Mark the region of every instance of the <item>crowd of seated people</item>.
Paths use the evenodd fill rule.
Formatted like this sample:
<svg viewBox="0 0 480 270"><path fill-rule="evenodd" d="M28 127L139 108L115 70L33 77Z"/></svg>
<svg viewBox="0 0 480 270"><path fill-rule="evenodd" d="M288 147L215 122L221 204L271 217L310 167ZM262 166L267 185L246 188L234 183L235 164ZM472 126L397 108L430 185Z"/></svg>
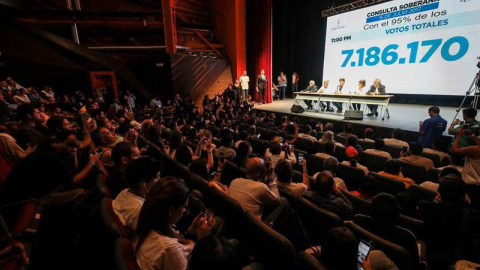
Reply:
<svg viewBox="0 0 480 270"><path fill-rule="evenodd" d="M267 269L269 263L257 252L275 254L275 249L255 252L255 239L250 239L245 224L233 224L226 209L234 202L241 207L244 220L252 215L257 228L274 231L263 237L279 234L292 243L295 254L307 250L313 259L331 269L355 269L361 263L364 269L398 269L404 262L389 249L389 245L397 245L411 255L412 270L426 265L432 269L445 269L459 261L458 266L479 263L478 240L480 193L480 141L477 130L455 125L450 130L456 134L450 148L444 152L444 143L434 139L427 147L415 141L407 142L401 129L393 129L391 138L380 138L372 127L356 134L353 124L339 125L314 121L302 122L298 118L256 111L249 102L232 103L227 95L206 96L200 109L189 99L177 95L170 101L156 96L145 106L130 92L108 104L101 89L91 99L78 92L71 96L57 95L48 85L39 91L32 87L24 88L9 78L2 82L0 110L0 201L1 205L33 199L39 207L34 210L40 218L34 246L26 253L24 248L10 248L18 251L15 262L41 269L56 269L76 261L79 269L93 263L88 256L107 253L105 249L94 249L99 237L93 237L102 203L109 203L130 244L132 263L143 269L242 269L259 259ZM362 234L341 226L352 222L385 242L374 249L366 259L358 262L357 253ZM25 208L14 207L5 215L10 230L17 229L18 219L25 216ZM314 220L328 217L336 222L331 226L324 225L317 237L309 229ZM387 159L379 165L363 158L364 152ZM475 123L476 112L466 108L463 112L465 121ZM434 163L426 153L438 155L442 162ZM0 241L1 249L8 250L10 243ZM202 179L207 186L192 182L195 177ZM225 204L214 205L220 197Z"/></svg>

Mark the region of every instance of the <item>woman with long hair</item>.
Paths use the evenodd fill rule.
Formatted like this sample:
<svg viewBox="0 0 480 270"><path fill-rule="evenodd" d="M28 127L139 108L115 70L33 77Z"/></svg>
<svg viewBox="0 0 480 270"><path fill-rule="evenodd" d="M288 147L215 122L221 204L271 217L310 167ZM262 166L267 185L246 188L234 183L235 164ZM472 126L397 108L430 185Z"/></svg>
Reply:
<svg viewBox="0 0 480 270"><path fill-rule="evenodd" d="M187 268L188 258L194 246L194 242L179 233L175 228L175 224L180 220L187 209L190 190L182 180L174 177L166 177L161 179L152 186L143 205L139 216L137 230L135 236L135 250L136 260L139 266L143 270L157 269L168 270L183 270ZM201 212L194 220L185 234L192 236L198 240L206 236L210 235L214 224L213 216L208 216Z"/></svg>

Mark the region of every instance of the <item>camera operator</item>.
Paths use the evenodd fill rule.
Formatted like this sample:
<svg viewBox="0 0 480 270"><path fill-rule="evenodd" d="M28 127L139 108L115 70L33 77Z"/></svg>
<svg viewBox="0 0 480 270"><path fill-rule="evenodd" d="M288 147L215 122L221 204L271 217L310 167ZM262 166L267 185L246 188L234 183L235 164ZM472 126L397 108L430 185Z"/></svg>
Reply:
<svg viewBox="0 0 480 270"><path fill-rule="evenodd" d="M471 137L472 132L480 126L480 122L475 119L478 111L474 108L467 108L462 111L463 115L464 122L457 119L451 124L447 132L451 135L461 136L458 148L463 148L468 146L472 146L476 145L475 141ZM463 132L467 134L458 135L457 130L462 128Z"/></svg>

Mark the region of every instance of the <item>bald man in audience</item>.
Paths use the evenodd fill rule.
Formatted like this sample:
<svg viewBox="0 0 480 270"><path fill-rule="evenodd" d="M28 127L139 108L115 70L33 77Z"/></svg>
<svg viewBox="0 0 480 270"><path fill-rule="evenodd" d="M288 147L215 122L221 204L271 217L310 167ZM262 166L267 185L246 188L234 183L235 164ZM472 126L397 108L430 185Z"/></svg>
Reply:
<svg viewBox="0 0 480 270"><path fill-rule="evenodd" d="M249 159L246 164L246 178L238 178L232 181L229 188L229 196L236 200L241 205L243 209L255 216L257 219L262 220L267 223L274 221L281 211L277 211L279 207L277 207L267 215L264 215L264 208L267 206L271 206L275 207L281 203L279 192L276 183L272 177L273 169L270 163L266 164L270 167L267 168L263 160L257 157Z"/></svg>

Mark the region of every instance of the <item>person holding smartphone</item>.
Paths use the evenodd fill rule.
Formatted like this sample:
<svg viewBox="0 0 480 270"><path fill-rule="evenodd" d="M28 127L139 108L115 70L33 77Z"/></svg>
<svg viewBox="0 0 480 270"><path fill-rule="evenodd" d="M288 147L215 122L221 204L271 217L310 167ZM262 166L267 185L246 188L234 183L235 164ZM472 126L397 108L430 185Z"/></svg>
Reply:
<svg viewBox="0 0 480 270"><path fill-rule="evenodd" d="M380 250L374 250L372 245L366 241L358 240L352 232L347 227L335 227L328 231L325 237L324 243L322 244L321 251L315 248L312 248L306 251L317 258L329 269L356 270L371 270L375 269L390 270L398 270L398 268L393 261L389 258Z"/></svg>

